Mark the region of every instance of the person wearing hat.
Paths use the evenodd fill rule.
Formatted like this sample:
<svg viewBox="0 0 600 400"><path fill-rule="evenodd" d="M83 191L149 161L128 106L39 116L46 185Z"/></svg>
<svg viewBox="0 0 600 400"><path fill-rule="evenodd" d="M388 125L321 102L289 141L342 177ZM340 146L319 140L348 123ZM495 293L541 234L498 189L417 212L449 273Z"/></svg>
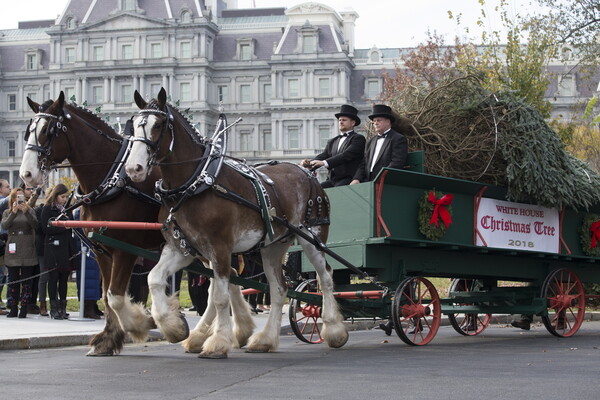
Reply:
<svg viewBox="0 0 600 400"><path fill-rule="evenodd" d="M348 185L352 180L363 157L366 141L365 137L355 132L354 127L360 125L361 121L358 115L358 110L354 107L350 105L342 105L339 113L334 115L338 119L339 135L329 140L323 152L319 154L312 160L302 160L301 165L314 170L324 166L329 169L328 179L320 184L325 188L337 186Z"/></svg>
<svg viewBox="0 0 600 400"><path fill-rule="evenodd" d="M395 131L391 127L395 119L390 107L382 104L373 105L373 111L369 118L373 121L373 125L377 135L372 138L368 141L364 155L351 183L354 184L374 180L377 175L384 167L400 169L403 168L406 162L408 151L408 143L405 136Z"/></svg>

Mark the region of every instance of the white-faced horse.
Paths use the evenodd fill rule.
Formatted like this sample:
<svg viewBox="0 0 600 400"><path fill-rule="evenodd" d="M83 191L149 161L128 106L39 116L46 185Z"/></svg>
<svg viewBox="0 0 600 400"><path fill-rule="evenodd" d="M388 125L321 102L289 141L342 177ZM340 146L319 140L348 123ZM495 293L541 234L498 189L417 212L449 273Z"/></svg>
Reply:
<svg viewBox="0 0 600 400"><path fill-rule="evenodd" d="M230 161L224 162L216 143L200 140L189 123L180 112L166 103L166 91L162 88L156 99L146 103L136 91L134 98L141 110L133 122L134 142L126 166L127 173L133 181L140 182L146 180L153 164L158 164L162 173L162 183L156 185L165 205L160 217L166 219L168 230L164 232L166 243L158 263L149 275L149 285L152 297L152 317L161 331L171 342L186 337L186 330L177 314L176 303L167 299L164 291L167 277L191 263L195 256L207 259L215 275L210 288L210 298L215 307L205 314L184 344L185 349L195 352L202 348L201 357L224 358L236 342L237 333L233 332L229 310L230 296L228 285L232 255L259 247L265 272L269 283L272 310L263 331L254 333L248 341L247 352L268 352L278 348L283 305L287 289L282 271L282 259L297 233L293 227L325 243L328 234L329 208L327 197L318 182L308 171L292 163L269 163L255 169L241 163ZM330 347L342 347L349 337L333 293L332 270L327 264L323 253L305 238L297 237L319 276L323 298L322 315L323 323L322 336ZM245 307L246 316L237 318L241 321L251 317L249 307Z"/></svg>
<svg viewBox="0 0 600 400"><path fill-rule="evenodd" d="M82 207L82 220L93 220L157 222L160 205L153 198L154 183L160 176L158 170L151 174L146 182L132 184L122 172L122 160L126 154L128 143L105 122L90 111L66 102L62 91L56 101L48 101L41 105L28 98L28 102L35 115L27 129L27 144L20 169L20 175L28 186L40 184L49 168L67 159L79 182L79 191ZM127 331L135 341L143 341L154 324L142 305L132 303L126 293L136 256L118 249L107 248L97 256L102 276L106 323L103 331L90 340L91 349L87 355L113 355L119 353L123 346ZM139 247L158 250L163 239L158 231L110 230L106 235Z"/></svg>

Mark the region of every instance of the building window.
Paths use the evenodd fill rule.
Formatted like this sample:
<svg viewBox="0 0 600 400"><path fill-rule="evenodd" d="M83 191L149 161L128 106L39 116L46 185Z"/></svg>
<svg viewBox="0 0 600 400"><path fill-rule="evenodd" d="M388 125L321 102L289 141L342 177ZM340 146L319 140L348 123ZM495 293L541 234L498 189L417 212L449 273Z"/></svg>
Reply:
<svg viewBox="0 0 600 400"><path fill-rule="evenodd" d="M183 101L190 101L192 100L191 89L191 84L188 82L182 82L179 87L180 91L180 100Z"/></svg>
<svg viewBox="0 0 600 400"><path fill-rule="evenodd" d="M240 60L250 60L251 58L250 45L248 44L243 44L241 45L240 46Z"/></svg>
<svg viewBox="0 0 600 400"><path fill-rule="evenodd" d="M330 79L328 78L319 78L318 82L319 86L319 97L327 97L331 96L330 83Z"/></svg>
<svg viewBox="0 0 600 400"><path fill-rule="evenodd" d="M9 94L8 97L8 110L11 111L15 111L16 109L16 95L14 94Z"/></svg>
<svg viewBox="0 0 600 400"><path fill-rule="evenodd" d="M366 97L369 99L377 99L380 93L380 83L378 79L368 79L366 83Z"/></svg>
<svg viewBox="0 0 600 400"><path fill-rule="evenodd" d="M69 17L66 21L66 29L68 29L70 30L75 28L75 19L71 17Z"/></svg>
<svg viewBox="0 0 600 400"><path fill-rule="evenodd" d="M262 150L263 150L267 151L272 150L273 146L272 145L272 137L271 130L269 129L265 129L262 133Z"/></svg>
<svg viewBox="0 0 600 400"><path fill-rule="evenodd" d="M150 96L149 94L148 98L153 98L157 96L160 91L162 87L162 85L160 84L151 84L150 87Z"/></svg>
<svg viewBox="0 0 600 400"><path fill-rule="evenodd" d="M299 128L297 127L288 127L287 131L288 135L287 134L288 144L288 149L296 149L300 148L300 141Z"/></svg>
<svg viewBox="0 0 600 400"><path fill-rule="evenodd" d="M288 94L287 92L288 97L298 97L300 96L299 89L299 80L297 79L289 79L287 82L287 88Z"/></svg>
<svg viewBox="0 0 600 400"><path fill-rule="evenodd" d="M251 101L251 86L249 85L240 85L240 103L250 103Z"/></svg>
<svg viewBox="0 0 600 400"><path fill-rule="evenodd" d="M93 104L102 104L104 100L104 90L103 86L94 86L92 89L92 98Z"/></svg>
<svg viewBox="0 0 600 400"><path fill-rule="evenodd" d="M303 53L314 53L316 48L316 37L314 36L304 36L303 39Z"/></svg>
<svg viewBox="0 0 600 400"><path fill-rule="evenodd" d="M560 96L567 96L567 97L576 95L576 84L574 76L569 74L570 75L565 75L559 78L557 95Z"/></svg>
<svg viewBox="0 0 600 400"><path fill-rule="evenodd" d="M74 63L75 61L75 48L69 47L67 48L65 48L65 63Z"/></svg>
<svg viewBox="0 0 600 400"><path fill-rule="evenodd" d="M228 98L228 86L224 85L220 85L217 89L217 101L220 103L226 103L229 101Z"/></svg>
<svg viewBox="0 0 600 400"><path fill-rule="evenodd" d="M122 0L122 10L125 11L131 11L136 10L136 0Z"/></svg>
<svg viewBox="0 0 600 400"><path fill-rule="evenodd" d="M272 85L270 84L264 84L263 87L263 102L265 102L266 103L271 101L272 93Z"/></svg>
<svg viewBox="0 0 600 400"><path fill-rule="evenodd" d="M28 54L27 57L27 70L36 70L37 68L37 54Z"/></svg>
<svg viewBox="0 0 600 400"><path fill-rule="evenodd" d="M161 43L152 43L150 46L150 52L151 58L161 58L162 56L162 48Z"/></svg>
<svg viewBox="0 0 600 400"><path fill-rule="evenodd" d="M191 46L191 42L181 42L180 45L180 58L191 58L192 56L191 51L192 47Z"/></svg>
<svg viewBox="0 0 600 400"><path fill-rule="evenodd" d="M321 149L325 148L330 137L330 128L327 126L320 126L318 127L319 137L319 148Z"/></svg>
<svg viewBox="0 0 600 400"><path fill-rule="evenodd" d="M96 61L103 61L104 59L104 47L102 46L94 46L93 49L93 60Z"/></svg>
<svg viewBox="0 0 600 400"><path fill-rule="evenodd" d="M237 53L236 55L238 60L251 60L255 58L254 53L255 47L254 40L249 38L241 38L237 40Z"/></svg>
<svg viewBox="0 0 600 400"><path fill-rule="evenodd" d="M124 103L132 102L133 96L132 85L127 84L121 86L120 95L120 100L123 104Z"/></svg>
<svg viewBox="0 0 600 400"><path fill-rule="evenodd" d="M63 89L65 94L65 99L69 102L76 102L75 93L74 87L66 87Z"/></svg>
<svg viewBox="0 0 600 400"><path fill-rule="evenodd" d="M123 44L121 47L121 59L127 60L132 59L133 59L133 45L129 44Z"/></svg>
<svg viewBox="0 0 600 400"><path fill-rule="evenodd" d="M192 20L191 13L187 11L182 11L180 19L181 23L188 23L192 22Z"/></svg>
<svg viewBox="0 0 600 400"><path fill-rule="evenodd" d="M8 157L15 157L16 155L16 141L12 139L7 140Z"/></svg>
<svg viewBox="0 0 600 400"><path fill-rule="evenodd" d="M250 150L250 146L251 136L249 131L241 131L240 134L240 145L239 150L242 151L248 151Z"/></svg>

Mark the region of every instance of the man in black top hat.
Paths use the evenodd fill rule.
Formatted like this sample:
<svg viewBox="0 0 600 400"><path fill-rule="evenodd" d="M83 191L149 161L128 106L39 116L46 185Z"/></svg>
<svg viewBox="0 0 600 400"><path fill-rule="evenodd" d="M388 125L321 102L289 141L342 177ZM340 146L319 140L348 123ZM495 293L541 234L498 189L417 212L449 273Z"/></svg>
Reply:
<svg viewBox="0 0 600 400"><path fill-rule="evenodd" d="M353 178L351 184L374 180L382 168L387 167L391 168L402 169L405 165L408 152L408 143L405 136L391 129L391 125L396 120L390 107L382 104L373 105L373 113L368 117L372 120L377 135L370 139L366 146L364 156Z"/></svg>
<svg viewBox="0 0 600 400"><path fill-rule="evenodd" d="M321 183L322 187L329 187L346 185L350 183L362 159L364 152L366 140L364 136L354 132L354 127L360 125L361 121L358 115L358 110L354 107L350 105L342 105L339 113L334 114L338 121L338 125L340 134L329 140L323 152L319 154L312 160L302 160L301 165L307 168L316 169L323 166L329 169L328 179Z"/></svg>

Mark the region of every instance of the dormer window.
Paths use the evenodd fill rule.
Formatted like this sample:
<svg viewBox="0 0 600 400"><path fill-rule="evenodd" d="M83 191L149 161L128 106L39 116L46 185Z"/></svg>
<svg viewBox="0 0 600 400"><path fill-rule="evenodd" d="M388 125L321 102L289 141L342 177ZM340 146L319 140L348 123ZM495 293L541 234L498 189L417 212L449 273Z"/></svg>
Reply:
<svg viewBox="0 0 600 400"><path fill-rule="evenodd" d="M254 40L249 38L242 38L237 40L237 53L236 55L238 60L252 60L257 58L254 54L254 49L255 47Z"/></svg>
<svg viewBox="0 0 600 400"><path fill-rule="evenodd" d="M75 19L73 17L68 17L65 24L66 28L67 29L75 29L76 25L75 23Z"/></svg>
<svg viewBox="0 0 600 400"><path fill-rule="evenodd" d="M369 50L368 55L368 64L378 64L382 63L382 54L380 50L375 46Z"/></svg>
<svg viewBox="0 0 600 400"><path fill-rule="evenodd" d="M30 49L25 52L25 70L36 70L40 69L41 65L42 55L42 50L36 49Z"/></svg>
<svg viewBox="0 0 600 400"><path fill-rule="evenodd" d="M301 28L297 30L298 34L298 46L296 50L297 52L307 54L311 54L320 51L318 37L319 28L313 26L307 21Z"/></svg>
<svg viewBox="0 0 600 400"><path fill-rule="evenodd" d="M192 21L192 16L190 12L186 10L181 13L180 20L181 23L191 23Z"/></svg>

